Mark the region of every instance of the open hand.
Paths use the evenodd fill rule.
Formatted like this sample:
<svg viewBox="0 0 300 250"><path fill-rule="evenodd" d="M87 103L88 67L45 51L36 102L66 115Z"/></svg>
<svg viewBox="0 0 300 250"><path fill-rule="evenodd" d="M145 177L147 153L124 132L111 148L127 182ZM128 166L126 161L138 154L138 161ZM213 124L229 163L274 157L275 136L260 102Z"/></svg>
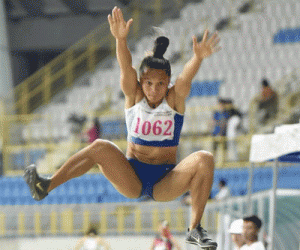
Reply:
<svg viewBox="0 0 300 250"><path fill-rule="evenodd" d="M110 27L111 32L113 36L117 39L119 39L126 38L129 32L130 27L131 23L132 25L133 19L131 19L126 22L125 23L122 12L120 8L114 7L114 8L112 11L112 15L108 14L108 19Z"/></svg>
<svg viewBox="0 0 300 250"><path fill-rule="evenodd" d="M203 38L201 42L199 43L198 44L197 39L194 35L193 38L193 49L195 56L196 56L200 59L202 59L206 58L210 56L214 53L220 50L222 48L218 45L220 40L220 39L218 36L217 32L216 32L208 39L209 30L205 30Z"/></svg>

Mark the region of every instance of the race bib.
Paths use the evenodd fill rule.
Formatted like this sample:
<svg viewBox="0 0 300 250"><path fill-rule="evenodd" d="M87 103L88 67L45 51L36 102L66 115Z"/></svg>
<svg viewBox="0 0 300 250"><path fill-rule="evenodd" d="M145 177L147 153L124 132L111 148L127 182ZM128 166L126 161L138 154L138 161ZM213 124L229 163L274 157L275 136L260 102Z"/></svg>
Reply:
<svg viewBox="0 0 300 250"><path fill-rule="evenodd" d="M153 112L141 110L135 116L134 120L131 127L131 135L138 138L149 141L155 141L172 140L174 136L174 126L175 128L174 116L171 111L157 112Z"/></svg>

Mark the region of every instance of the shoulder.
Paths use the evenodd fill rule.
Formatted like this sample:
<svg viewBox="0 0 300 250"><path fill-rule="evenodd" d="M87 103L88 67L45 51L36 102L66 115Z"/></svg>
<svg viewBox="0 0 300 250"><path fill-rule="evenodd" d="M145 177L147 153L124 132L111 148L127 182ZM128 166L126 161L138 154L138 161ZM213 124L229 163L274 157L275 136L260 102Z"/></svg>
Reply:
<svg viewBox="0 0 300 250"><path fill-rule="evenodd" d="M140 102L143 99L144 95L141 88L139 87L138 87L135 95L129 96L130 95L125 95L125 109L128 109L132 107L136 104Z"/></svg>
<svg viewBox="0 0 300 250"><path fill-rule="evenodd" d="M265 250L265 248L262 242L256 242L252 245L256 247L252 249L259 250Z"/></svg>
<svg viewBox="0 0 300 250"><path fill-rule="evenodd" d="M185 112L185 98L181 97L182 96L176 95L176 94L174 86L172 86L168 91L166 97L167 102L170 107L179 113L182 114Z"/></svg>

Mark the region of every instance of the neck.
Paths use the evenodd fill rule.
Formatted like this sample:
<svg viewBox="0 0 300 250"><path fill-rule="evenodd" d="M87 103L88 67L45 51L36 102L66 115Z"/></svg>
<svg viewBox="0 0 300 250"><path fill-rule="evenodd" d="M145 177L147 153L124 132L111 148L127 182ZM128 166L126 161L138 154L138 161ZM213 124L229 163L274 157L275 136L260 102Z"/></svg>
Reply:
<svg viewBox="0 0 300 250"><path fill-rule="evenodd" d="M250 245L258 241L258 238L257 237L253 237L253 238L247 241L246 242L247 245Z"/></svg>
<svg viewBox="0 0 300 250"><path fill-rule="evenodd" d="M162 103L163 99L160 101L156 103L151 103L146 97L146 100L150 108L151 107L153 109L157 108L161 103Z"/></svg>

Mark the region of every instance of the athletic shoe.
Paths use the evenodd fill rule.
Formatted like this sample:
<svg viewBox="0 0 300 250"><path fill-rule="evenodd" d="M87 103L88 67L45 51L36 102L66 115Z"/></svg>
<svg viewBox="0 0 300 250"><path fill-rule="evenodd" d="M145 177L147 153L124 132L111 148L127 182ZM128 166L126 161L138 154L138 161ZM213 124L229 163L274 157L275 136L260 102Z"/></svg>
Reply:
<svg viewBox="0 0 300 250"><path fill-rule="evenodd" d="M190 231L188 228L188 231L186 241L187 243L197 245L201 247L202 248L215 248L217 247L217 243L212 241L207 234L207 231L201 227L200 223L198 226Z"/></svg>
<svg viewBox="0 0 300 250"><path fill-rule="evenodd" d="M24 176L23 177L28 185L30 189L31 196L36 200L39 201L45 198L48 194L47 190L50 184L50 179L46 179L41 177L37 174L36 167L35 165L29 165L25 170Z"/></svg>

